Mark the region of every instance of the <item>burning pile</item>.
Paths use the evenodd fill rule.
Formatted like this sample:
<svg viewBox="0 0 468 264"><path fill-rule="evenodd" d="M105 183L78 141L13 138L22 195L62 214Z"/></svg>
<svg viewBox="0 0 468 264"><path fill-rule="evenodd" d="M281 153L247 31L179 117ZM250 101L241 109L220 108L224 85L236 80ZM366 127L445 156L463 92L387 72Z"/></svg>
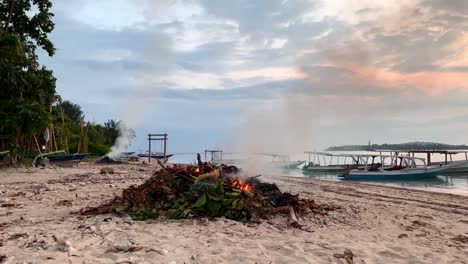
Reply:
<svg viewBox="0 0 468 264"><path fill-rule="evenodd" d="M313 200L299 199L297 195L292 195L288 193L282 193L276 185L259 181L256 177L248 177L243 180L237 176L238 169L233 166L222 166L216 167L211 164L202 162L199 158L198 166L190 165L175 165L171 167L164 167L145 182L139 186L131 186L123 191L122 195L103 205L93 208L88 208L81 211L81 215L91 215L108 213L129 214L134 220L142 220L163 217L173 218L210 217L224 217L236 220L257 222L261 219L266 219L276 213L290 213L290 224L297 225L296 213L303 215L308 213L325 214L335 208L324 205L317 205Z"/></svg>

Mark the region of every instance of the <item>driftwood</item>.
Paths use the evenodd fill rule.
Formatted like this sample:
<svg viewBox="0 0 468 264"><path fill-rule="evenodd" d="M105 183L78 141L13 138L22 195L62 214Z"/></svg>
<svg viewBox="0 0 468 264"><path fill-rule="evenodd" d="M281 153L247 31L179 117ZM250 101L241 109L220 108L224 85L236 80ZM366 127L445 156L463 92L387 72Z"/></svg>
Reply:
<svg viewBox="0 0 468 264"><path fill-rule="evenodd" d="M157 163L160 165L162 169L166 169L166 167L164 163L158 159L156 159Z"/></svg>
<svg viewBox="0 0 468 264"><path fill-rule="evenodd" d="M289 225L293 226L294 227L300 227L300 225L299 223L294 209L293 206L288 206L289 214Z"/></svg>
<svg viewBox="0 0 468 264"><path fill-rule="evenodd" d="M274 213L285 214L289 213L289 207L291 206L280 206L282 207L273 208L272 210Z"/></svg>

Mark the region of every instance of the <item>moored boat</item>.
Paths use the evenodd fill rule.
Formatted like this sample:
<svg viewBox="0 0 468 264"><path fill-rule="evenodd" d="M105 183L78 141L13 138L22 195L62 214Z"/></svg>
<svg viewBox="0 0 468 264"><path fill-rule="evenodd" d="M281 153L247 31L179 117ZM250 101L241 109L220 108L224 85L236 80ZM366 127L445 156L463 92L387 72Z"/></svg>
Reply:
<svg viewBox="0 0 468 264"><path fill-rule="evenodd" d="M412 157L388 155L366 155L360 157L366 157L366 166L362 169L352 169L339 176L346 180L414 180L432 178L451 168L454 165L426 166L424 159ZM374 157L380 157L380 163L374 163ZM385 161L388 158L392 159L391 160L390 164L386 166ZM416 161L422 162L422 165L417 166ZM367 163L372 156L372 164Z"/></svg>
<svg viewBox="0 0 468 264"><path fill-rule="evenodd" d="M157 152L153 152L152 154L151 152L151 158L160 159L169 158L173 156L175 154L166 154L164 157L164 153ZM147 158L149 157L149 154L147 153L141 153L137 155L138 157Z"/></svg>
<svg viewBox="0 0 468 264"><path fill-rule="evenodd" d="M326 152L307 151L303 152L309 155L308 160L302 169L303 174L328 173L339 173L349 169L356 168L365 161L356 155L346 154L334 154Z"/></svg>
<svg viewBox="0 0 468 264"><path fill-rule="evenodd" d="M89 153L84 153L68 154L64 151L62 150L60 151L56 151L37 155L34 159L33 164L36 167L42 158L47 158L49 163L54 164L58 166L70 166L74 164L76 164L82 161L85 157L89 155Z"/></svg>
<svg viewBox="0 0 468 264"><path fill-rule="evenodd" d="M383 153L387 153L397 156L402 155L402 153L406 153L410 156L414 157L416 153L417 154L422 154L426 155L426 159L427 165L432 166L445 166L452 165L447 168L443 173L468 173L468 150L390 150L376 149L375 152ZM435 154L442 155L443 161L432 161L432 155ZM464 159L460 160L455 160L452 158L458 154L464 154Z"/></svg>

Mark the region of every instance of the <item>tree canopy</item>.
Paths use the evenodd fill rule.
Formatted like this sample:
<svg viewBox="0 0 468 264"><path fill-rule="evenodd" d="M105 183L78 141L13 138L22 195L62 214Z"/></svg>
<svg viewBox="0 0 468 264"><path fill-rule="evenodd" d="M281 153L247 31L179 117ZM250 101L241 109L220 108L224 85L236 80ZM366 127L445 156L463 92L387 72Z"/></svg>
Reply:
<svg viewBox="0 0 468 264"><path fill-rule="evenodd" d="M8 149L16 155L33 152L38 150L39 141L43 141L42 136L47 128L51 131L54 140L47 142L40 142L40 144L49 144L49 149L65 149L71 152L82 151L88 151L99 155L106 154L118 136L118 121L110 120L103 125L92 123L85 123L82 109L79 105L69 101L62 102L56 91L56 80L53 71L40 64L37 53L38 48L43 50L50 56L55 55L55 47L49 37L55 25L52 19L54 15L51 12L52 4L50 0L0 0L0 150Z"/></svg>

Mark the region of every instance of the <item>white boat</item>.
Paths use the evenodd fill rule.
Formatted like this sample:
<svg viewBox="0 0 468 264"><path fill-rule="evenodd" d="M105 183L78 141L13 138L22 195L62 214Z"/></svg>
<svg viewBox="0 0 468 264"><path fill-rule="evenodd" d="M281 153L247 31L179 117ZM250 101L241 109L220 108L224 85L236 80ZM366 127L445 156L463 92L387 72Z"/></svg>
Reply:
<svg viewBox="0 0 468 264"><path fill-rule="evenodd" d="M257 164L255 163L263 164L276 169L297 169L301 165L305 163L305 161L291 161L289 155L274 153L249 153L233 152L225 153L221 150L205 150L205 160L214 164L219 164L234 165L240 167L244 166L247 164ZM246 155L246 158L238 159L224 159L225 154L238 154ZM269 157L271 158L270 162L263 157Z"/></svg>
<svg viewBox="0 0 468 264"><path fill-rule="evenodd" d="M307 174L324 173L339 173L352 168L357 168L361 165L365 164L365 160L357 155L347 154L334 154L326 152L308 151L303 152L308 154L308 161L302 169L303 173Z"/></svg>
<svg viewBox="0 0 468 264"><path fill-rule="evenodd" d="M366 159L366 166L362 169L354 169L340 175L345 180L415 180L419 179L432 178L451 168L453 164L449 165L427 166L425 162L425 159L399 155L400 156L392 155L357 155ZM379 163L375 163L375 158L378 158ZM372 162L369 163L370 158L372 158ZM389 163L385 162L390 159ZM418 160L421 164L417 164Z"/></svg>
<svg viewBox="0 0 468 264"><path fill-rule="evenodd" d="M408 153L408 155L413 157L417 154L426 154L426 163L431 166L435 166L453 165L443 172L446 173L468 173L468 151L464 150L374 150L375 152L384 153L389 153L390 155L394 155L398 156L403 154L401 153ZM444 161L432 162L431 160L431 156L435 154L439 154L445 157ZM464 154L465 159L459 160L453 160L453 156L458 154Z"/></svg>

